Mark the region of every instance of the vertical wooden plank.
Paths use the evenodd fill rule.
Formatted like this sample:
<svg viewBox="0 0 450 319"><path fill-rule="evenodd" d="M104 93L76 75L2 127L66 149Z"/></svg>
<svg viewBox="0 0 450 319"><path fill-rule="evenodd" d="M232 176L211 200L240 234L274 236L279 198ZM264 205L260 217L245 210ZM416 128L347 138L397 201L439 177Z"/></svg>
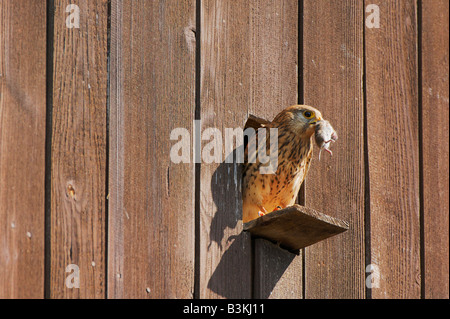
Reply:
<svg viewBox="0 0 450 319"><path fill-rule="evenodd" d="M172 0L163 2L143 0L139 1L112 0L111 5L112 16L111 27L110 163L108 293L108 298L192 298L194 286L194 228L195 224L194 203L195 183L194 166L193 162L177 164L171 161L170 150L177 141L171 141L170 134L173 129L184 128L192 134L195 105L195 0L185 1Z"/></svg>
<svg viewBox="0 0 450 319"><path fill-rule="evenodd" d="M273 0L269 1L261 0L252 2L250 12L250 49L252 54L251 59L251 99L249 107L249 113L266 119L271 120L283 109L289 106L297 104L298 96L298 0ZM254 248L254 298L302 298L302 255L298 256L281 249L265 240L256 238Z"/></svg>
<svg viewBox="0 0 450 319"><path fill-rule="evenodd" d="M297 5L296 1L202 1L201 20L201 110L202 130L209 128L217 128L225 139L225 129L243 127L249 113L271 119L284 108L297 102ZM221 149L222 163L202 163L201 170L200 241L200 298L248 298L252 296L251 247L249 235L242 232L242 222L241 173L240 166L235 163L225 163L227 149ZM301 297L301 257L288 256L275 261L267 257L275 253L277 249L258 240L255 243L255 272L257 276L254 296L263 298L268 297L284 273L285 280L277 288L276 293L271 297ZM277 268L276 276L269 271Z"/></svg>
<svg viewBox="0 0 450 319"><path fill-rule="evenodd" d="M46 49L46 3L32 0L22 1L5 0L0 2L0 228L0 298L44 298L44 199L46 98L45 99Z"/></svg>
<svg viewBox="0 0 450 319"><path fill-rule="evenodd" d="M437 1L421 1L422 31L421 51L422 99L422 110L421 114L422 128L423 182L423 195L424 245L424 290L424 298L449 298L449 175L449 84L449 2L444 0Z"/></svg>
<svg viewBox="0 0 450 319"><path fill-rule="evenodd" d="M305 104L317 107L322 113L325 119L329 120L338 133L339 139L332 147L333 156L323 155L319 162L317 147L305 186L306 205L331 216L347 220L350 224L350 229L345 233L326 240L305 249L305 298L364 298L364 160L363 121L364 103L362 82L363 76L363 9L362 2L357 0L349 0L338 2L305 0L304 5L303 47L304 81L304 96Z"/></svg>
<svg viewBox="0 0 450 319"><path fill-rule="evenodd" d="M417 36L416 1L409 0L395 1L369 1L379 6L380 18L380 28L366 28L365 41L367 92L367 121L370 191L370 246L371 263L379 267L379 287L371 290L372 298L420 298L420 242L419 199L419 149Z"/></svg>
<svg viewBox="0 0 450 319"><path fill-rule="evenodd" d="M222 146L217 151L221 158L219 162L207 163L203 161L201 165L200 188L200 236L199 281L199 298L251 298L251 246L250 235L242 232L241 166L236 163L225 163L225 152ZM225 134L225 128L243 128L247 117L250 100L251 51L249 45L249 17L250 3L242 0L237 1L201 0L201 127L203 131L209 128L216 128L220 133L220 140ZM205 138L204 146L209 138Z"/></svg>
<svg viewBox="0 0 450 319"><path fill-rule="evenodd" d="M53 89L51 183L51 249L50 298L105 298L105 248L106 170L106 113L107 63L107 27L108 11L107 0L82 0L84 1L55 0L54 17ZM79 28L67 28L66 19L69 15L66 11L69 4L76 4L79 9ZM66 272L66 267L71 264L76 265L79 270L79 288L67 288L66 279L73 271ZM76 9L72 9L72 22L76 23Z"/></svg>
<svg viewBox="0 0 450 319"><path fill-rule="evenodd" d="M255 243L254 284L254 298L261 299L269 298L270 299L300 299L303 297L302 266L303 264L302 255L296 255L286 250L282 249L276 245L266 240L256 238Z"/></svg>

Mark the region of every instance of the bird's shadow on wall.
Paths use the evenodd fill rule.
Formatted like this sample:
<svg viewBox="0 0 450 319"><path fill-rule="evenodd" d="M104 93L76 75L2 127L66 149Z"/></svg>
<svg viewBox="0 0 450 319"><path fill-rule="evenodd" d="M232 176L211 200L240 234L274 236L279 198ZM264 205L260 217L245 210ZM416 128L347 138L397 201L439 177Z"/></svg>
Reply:
<svg viewBox="0 0 450 319"><path fill-rule="evenodd" d="M226 298L267 298L270 294L278 281L292 261L295 255L284 250L274 245L265 245L264 254L268 258L259 258L255 263L254 240L248 232L242 232L227 237L225 244L231 244L221 257L220 261L208 282L208 288L219 295ZM242 174L244 165L236 162L236 154L239 148L243 149L247 143L238 146L217 168L212 176L210 185L214 203L217 208L212 220L209 233L210 241L208 249L215 243L222 251L225 233L226 228L235 229L242 220ZM255 273L258 281L264 277L265 283L256 283L252 277ZM266 270L271 272L264 276ZM271 259L271 255L276 258Z"/></svg>
<svg viewBox="0 0 450 319"><path fill-rule="evenodd" d="M217 209L213 216L210 226L208 250L213 245L217 246L218 251L226 250L222 255L220 261L210 278L208 284L208 288L219 295L226 298L250 298L251 285L252 281L251 274L251 263L252 249L250 234L243 232L238 234L228 235L224 238L226 229L235 229L242 220L242 197L241 193L243 165L235 162L229 163L226 159L217 168L214 172L211 179L211 189L213 200ZM235 158L236 149L229 155L228 160Z"/></svg>

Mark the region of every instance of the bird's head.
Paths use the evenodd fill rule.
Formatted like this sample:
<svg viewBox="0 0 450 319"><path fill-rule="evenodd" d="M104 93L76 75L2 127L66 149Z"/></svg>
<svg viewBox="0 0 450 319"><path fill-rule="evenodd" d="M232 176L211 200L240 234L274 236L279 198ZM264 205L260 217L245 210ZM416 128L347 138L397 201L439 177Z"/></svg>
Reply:
<svg viewBox="0 0 450 319"><path fill-rule="evenodd" d="M310 138L314 133L316 124L323 119L320 111L310 106L304 105L295 105L285 109L276 116L272 123L274 123L276 127L284 128L288 129L297 134L301 134L306 138Z"/></svg>

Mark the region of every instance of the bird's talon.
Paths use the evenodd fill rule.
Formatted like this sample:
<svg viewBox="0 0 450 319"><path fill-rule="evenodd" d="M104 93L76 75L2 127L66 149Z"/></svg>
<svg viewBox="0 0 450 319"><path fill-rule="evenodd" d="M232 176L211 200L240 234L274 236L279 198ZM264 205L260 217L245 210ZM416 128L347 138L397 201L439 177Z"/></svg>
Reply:
<svg viewBox="0 0 450 319"><path fill-rule="evenodd" d="M278 205L279 206L275 206L277 207L273 210L274 212L282 209L282 207Z"/></svg>

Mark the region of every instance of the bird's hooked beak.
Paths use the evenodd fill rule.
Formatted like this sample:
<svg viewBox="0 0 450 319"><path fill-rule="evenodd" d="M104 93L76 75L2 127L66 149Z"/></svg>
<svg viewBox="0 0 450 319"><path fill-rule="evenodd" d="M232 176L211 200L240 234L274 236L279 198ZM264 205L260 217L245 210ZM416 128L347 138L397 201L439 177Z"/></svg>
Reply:
<svg viewBox="0 0 450 319"><path fill-rule="evenodd" d="M318 122L322 121L322 117L318 116L320 117L316 117L314 121L311 122L311 124L316 125Z"/></svg>

